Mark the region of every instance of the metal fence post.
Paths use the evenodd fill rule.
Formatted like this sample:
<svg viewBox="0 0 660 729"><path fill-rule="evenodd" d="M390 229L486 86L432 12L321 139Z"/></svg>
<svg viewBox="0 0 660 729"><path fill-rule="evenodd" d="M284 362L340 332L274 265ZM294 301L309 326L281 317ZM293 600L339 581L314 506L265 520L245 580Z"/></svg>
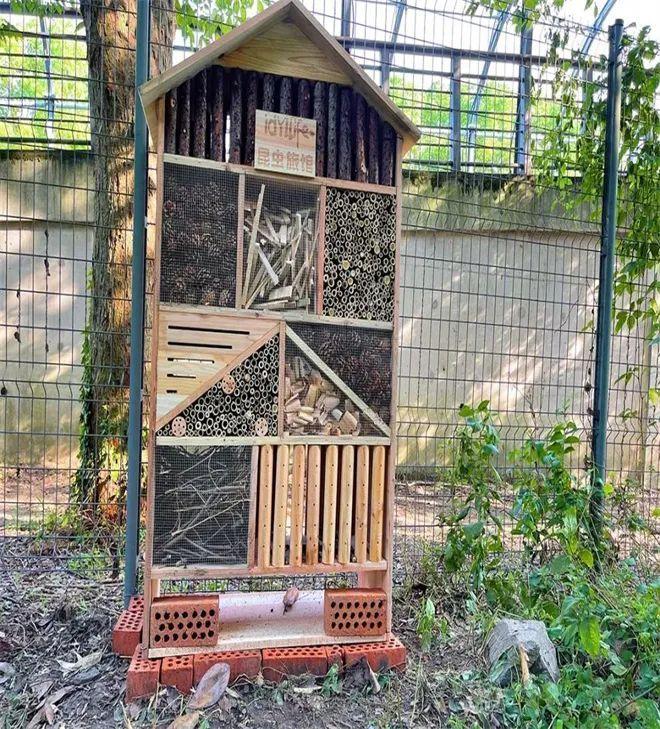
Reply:
<svg viewBox="0 0 660 729"><path fill-rule="evenodd" d="M594 542L598 545L603 525L603 490L607 466L607 434L612 325L613 291L616 234L620 120L621 114L621 83L622 71L620 54L623 34L623 20L617 20L609 30L609 46L604 173L602 208L598 306L596 333L596 342L592 448L593 469L590 513Z"/></svg>
<svg viewBox="0 0 660 729"><path fill-rule="evenodd" d="M138 0L137 17L135 91L134 146L133 246L132 261L130 370L127 483L126 526L124 584L124 601L126 605L136 590L141 478L141 452L144 325L145 262L148 152L148 136L145 116L138 95L139 86L148 80L149 53L150 0Z"/></svg>
<svg viewBox="0 0 660 729"><path fill-rule="evenodd" d="M460 172L461 168L461 77L461 63L460 56L456 54L452 56L450 90L450 150L452 169L455 172Z"/></svg>

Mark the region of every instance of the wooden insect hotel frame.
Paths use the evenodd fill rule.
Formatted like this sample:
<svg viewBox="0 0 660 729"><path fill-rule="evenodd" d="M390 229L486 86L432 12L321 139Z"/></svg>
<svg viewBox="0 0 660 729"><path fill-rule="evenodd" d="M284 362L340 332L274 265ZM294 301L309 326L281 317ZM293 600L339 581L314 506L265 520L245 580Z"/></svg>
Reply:
<svg viewBox="0 0 660 729"><path fill-rule="evenodd" d="M206 652L386 641L390 635L397 353L399 250L401 219L401 158L420 136L417 129L297 0L282 0L145 85L140 90L157 155L156 230L149 388L148 480L143 655L150 658ZM231 591L232 579L278 578L303 587L290 610L283 610L283 591ZM161 582L215 580L223 589L179 595L161 591ZM350 586L339 590L303 588L333 581Z"/></svg>

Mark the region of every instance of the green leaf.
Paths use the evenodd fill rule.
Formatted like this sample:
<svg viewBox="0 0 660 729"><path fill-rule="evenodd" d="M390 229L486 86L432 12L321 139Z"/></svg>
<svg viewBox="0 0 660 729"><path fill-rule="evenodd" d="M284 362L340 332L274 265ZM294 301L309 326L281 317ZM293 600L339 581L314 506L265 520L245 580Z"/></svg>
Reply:
<svg viewBox="0 0 660 729"><path fill-rule="evenodd" d="M465 418L473 415L474 413L474 409L468 405L464 404L462 404L459 409L459 416Z"/></svg>
<svg viewBox="0 0 660 729"><path fill-rule="evenodd" d="M599 621L596 617L592 616L579 621L579 634L581 646L590 656L595 657L599 655L600 651L601 634Z"/></svg>
<svg viewBox="0 0 660 729"><path fill-rule="evenodd" d="M480 521L474 523L465 525L463 527L464 532L470 539L475 539L482 535L484 530L484 523Z"/></svg>
<svg viewBox="0 0 660 729"><path fill-rule="evenodd" d="M578 553L580 559L588 568L593 568L594 564L594 560L593 555L591 551L585 547L581 547Z"/></svg>
<svg viewBox="0 0 660 729"><path fill-rule="evenodd" d="M572 565L572 561L568 555L563 554L558 556L553 559L549 566L549 569L552 574L557 575L563 574L571 570Z"/></svg>

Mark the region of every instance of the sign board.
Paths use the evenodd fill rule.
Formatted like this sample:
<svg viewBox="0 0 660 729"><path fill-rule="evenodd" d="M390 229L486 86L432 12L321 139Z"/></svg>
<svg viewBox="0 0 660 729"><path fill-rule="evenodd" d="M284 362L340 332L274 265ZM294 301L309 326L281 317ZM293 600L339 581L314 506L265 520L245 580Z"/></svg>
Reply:
<svg viewBox="0 0 660 729"><path fill-rule="evenodd" d="M255 157L255 168L266 170L310 177L316 176L316 121L262 110L256 110Z"/></svg>

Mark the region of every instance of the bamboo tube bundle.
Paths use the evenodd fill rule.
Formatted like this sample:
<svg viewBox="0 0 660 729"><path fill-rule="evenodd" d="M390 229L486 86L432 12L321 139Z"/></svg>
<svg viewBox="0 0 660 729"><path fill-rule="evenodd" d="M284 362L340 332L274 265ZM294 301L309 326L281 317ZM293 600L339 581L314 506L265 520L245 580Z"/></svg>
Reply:
<svg viewBox="0 0 660 729"><path fill-rule="evenodd" d="M317 238L317 212L314 198L304 194L303 205L297 206L274 202L269 199L264 201L266 186L262 184L255 204L246 203L244 228L247 247L242 299L243 307L270 310L299 309L308 310L315 298L315 281Z"/></svg>

